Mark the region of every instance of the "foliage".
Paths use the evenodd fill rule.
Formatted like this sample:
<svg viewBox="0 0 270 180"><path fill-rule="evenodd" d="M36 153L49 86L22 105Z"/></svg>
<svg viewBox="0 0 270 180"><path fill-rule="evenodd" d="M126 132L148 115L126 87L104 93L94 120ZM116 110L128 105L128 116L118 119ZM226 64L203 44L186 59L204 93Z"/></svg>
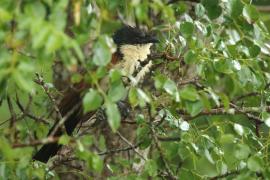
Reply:
<svg viewBox="0 0 270 180"><path fill-rule="evenodd" d="M104 169L109 167L113 179L124 178L130 179L165 178L196 179L226 177L245 179L270 178L269 158L270 96L269 88L270 84L270 34L255 6L251 5L249 0L202 0L200 3L196 1L134 0L130 1L116 0L69 0L36 0L20 1L0 0L0 102L1 124L0 173L1 179L38 179L63 177L61 172L77 177L85 178L102 176ZM55 60L60 60L65 70L60 70L61 77L69 76L70 71L73 84L84 79L92 85L83 98L84 113L104 107L110 127L117 134L122 127L120 114L116 103L127 96L135 117L131 119L135 124L136 140L126 148L133 152L135 148L139 151L129 160L115 153L115 163L107 164L103 157L109 151L117 151L106 148L106 137L98 137L94 134L70 137L65 135L60 138L60 143L72 147L75 158L84 162L81 168L50 163L46 165L31 161L32 154L37 150L37 146L48 141L45 137L49 128L54 122L54 105L61 93L57 87L65 83L58 83L52 67ZM154 67L146 83L129 89L125 88L119 71L106 69L116 48L110 36L123 22L147 28L157 34L160 41L154 48L152 58ZM105 77L109 79L110 86L106 92L101 87L100 80ZM144 162L139 173L135 172L133 165L139 162ZM88 70L84 75L78 74L80 66ZM145 162L140 155L142 150L148 152ZM37 77L42 78L42 83L35 83ZM93 144L97 144L95 149L89 149Z"/></svg>

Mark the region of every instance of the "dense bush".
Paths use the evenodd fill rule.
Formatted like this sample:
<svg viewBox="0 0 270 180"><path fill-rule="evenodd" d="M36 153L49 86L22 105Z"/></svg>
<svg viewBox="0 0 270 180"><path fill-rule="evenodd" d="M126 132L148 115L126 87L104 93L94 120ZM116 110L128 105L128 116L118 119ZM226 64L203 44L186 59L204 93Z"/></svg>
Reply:
<svg viewBox="0 0 270 180"><path fill-rule="evenodd" d="M269 32L259 13L249 0L203 0L199 2L195 0L186 1L168 0L133 0L129 1L117 0L57 0L35 0L19 1L1 0L0 5L0 124L0 173L1 179L31 179L78 177L87 179L91 177L101 178L110 175L112 179L124 178L129 179L153 177L158 178L185 179L220 178L255 179L270 179L269 157L270 96L270 37ZM93 85L84 97L84 112L95 110L101 106L106 109L109 125L114 132L113 136L120 137L121 147L106 148L106 144L111 140L93 131L82 136L75 132L73 138L63 134L59 143L66 145L66 156L53 159L46 165L30 160L33 154L41 144L49 142L51 138L45 138L48 130L55 121L57 103L63 89L69 84L80 82L83 78ZM151 57L154 63L151 73L145 78L145 82L128 90L121 82L121 73L117 70L106 70L115 49L111 36L123 23L150 30L157 35L160 41L153 49ZM120 123L120 115L115 103L126 95L132 109L132 117L125 122L131 124L126 135L124 122ZM112 79L108 93L100 89L99 80L107 75ZM81 67L88 70L84 76L78 72ZM131 134L137 135L132 139L127 138ZM122 153L130 152L129 158ZM113 156L113 161L104 161Z"/></svg>

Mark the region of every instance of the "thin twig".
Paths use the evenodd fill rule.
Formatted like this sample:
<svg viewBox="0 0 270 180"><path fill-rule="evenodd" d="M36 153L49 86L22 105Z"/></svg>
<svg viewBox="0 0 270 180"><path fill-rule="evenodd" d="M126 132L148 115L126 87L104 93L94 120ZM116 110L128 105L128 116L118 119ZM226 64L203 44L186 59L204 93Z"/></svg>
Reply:
<svg viewBox="0 0 270 180"><path fill-rule="evenodd" d="M48 125L49 123L50 125L49 121L44 119L40 117L37 117L29 113L30 103L31 105L32 100L32 96L29 96L29 101L27 105L26 104L26 108L24 108L19 99L17 95L16 96L16 103L19 109L20 109L22 113L22 117L23 119L26 115L27 116L32 119L38 122L41 122Z"/></svg>
<svg viewBox="0 0 270 180"><path fill-rule="evenodd" d="M139 152L136 150L136 146L134 145L130 142L118 131L116 132L119 137L127 144L132 147L133 151L137 154L144 160L146 161L145 157Z"/></svg>
<svg viewBox="0 0 270 180"><path fill-rule="evenodd" d="M154 119L152 116L151 112L151 108L149 104L147 105L148 111L149 120L150 126L151 134L155 145L160 155L160 157L162 161L165 166L166 171L168 174L171 180L172 179L177 179L173 174L173 172L171 170L169 165L166 160L163 152L159 144L159 143L154 127L152 123L153 123Z"/></svg>
<svg viewBox="0 0 270 180"><path fill-rule="evenodd" d="M16 114L14 110L13 105L9 96L7 96L7 101L10 113L11 116L10 127L13 127L15 123L16 119Z"/></svg>
<svg viewBox="0 0 270 180"><path fill-rule="evenodd" d="M140 142L134 145L123 148L116 149L108 150L107 151L98 153L98 155L102 155L111 154L123 152L127 151L132 150L135 148L140 147L138 146L142 143Z"/></svg>
<svg viewBox="0 0 270 180"><path fill-rule="evenodd" d="M28 143L17 143L12 145L13 149L14 148L30 147L35 146L42 145L50 143L53 143L58 141L60 137L54 137L50 136L46 138L41 140L35 140Z"/></svg>
<svg viewBox="0 0 270 180"><path fill-rule="evenodd" d="M46 83L45 83L43 78L40 74L36 73L36 77L37 77L35 80L36 83L40 85L41 85L41 86L51 101L53 105L53 107L55 111L57 114L57 118L58 120L62 119L62 116L59 109L55 99L54 98L51 94L50 95L49 89L46 85Z"/></svg>

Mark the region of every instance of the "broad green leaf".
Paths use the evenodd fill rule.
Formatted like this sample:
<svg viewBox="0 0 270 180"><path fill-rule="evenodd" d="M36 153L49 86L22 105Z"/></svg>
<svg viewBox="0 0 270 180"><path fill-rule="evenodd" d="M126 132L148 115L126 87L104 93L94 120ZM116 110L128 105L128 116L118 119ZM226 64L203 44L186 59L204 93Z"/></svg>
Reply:
<svg viewBox="0 0 270 180"><path fill-rule="evenodd" d="M14 72L13 72L12 76L14 80L18 86L20 88L26 91L31 92L33 90L34 86L33 82L31 78L27 78L24 76L22 76L22 74L20 72L16 71Z"/></svg>
<svg viewBox="0 0 270 180"><path fill-rule="evenodd" d="M241 137L244 133L244 129L242 125L235 123L234 125L234 129L238 135L239 134Z"/></svg>
<svg viewBox="0 0 270 180"><path fill-rule="evenodd" d="M249 23L253 23L259 19L259 14L255 7L251 5L245 5L243 12L243 15L245 18Z"/></svg>
<svg viewBox="0 0 270 180"><path fill-rule="evenodd" d="M203 105L201 101L197 101L193 102L189 101L190 102L185 102L185 105L187 110L189 114L193 117L199 114L203 109Z"/></svg>
<svg viewBox="0 0 270 180"><path fill-rule="evenodd" d="M100 173L102 171L103 167L103 161L99 155L93 154L92 155L90 160L89 158L89 163L91 168L96 171Z"/></svg>
<svg viewBox="0 0 270 180"><path fill-rule="evenodd" d="M244 5L243 4L241 0L230 0L229 2L228 0L228 5L229 13L232 18L238 18L242 13Z"/></svg>
<svg viewBox="0 0 270 180"><path fill-rule="evenodd" d="M106 38L108 37L104 36L101 36L98 40L94 45L93 50L94 54L93 58L93 62L98 66L105 66L110 62L111 58L112 57L110 48L107 43Z"/></svg>
<svg viewBox="0 0 270 180"><path fill-rule="evenodd" d="M129 91L129 95L128 98L129 96L129 101L132 106L136 106L138 103L138 96L137 91L135 87L131 87Z"/></svg>
<svg viewBox="0 0 270 180"><path fill-rule="evenodd" d="M41 30L37 33L35 35L33 38L33 48L38 49L36 48L40 48L46 45L47 40L50 35L50 29L45 26L45 27L39 29Z"/></svg>
<svg viewBox="0 0 270 180"><path fill-rule="evenodd" d="M112 83L110 88L108 92L108 97L112 102L116 102L122 99L126 96L126 92L127 93L125 88L122 82L121 81L119 82Z"/></svg>
<svg viewBox="0 0 270 180"><path fill-rule="evenodd" d="M156 161L152 160L148 160L147 162L146 160L145 167L145 171L150 175L148 176L154 177L156 176L158 171L158 167L156 163Z"/></svg>
<svg viewBox="0 0 270 180"><path fill-rule="evenodd" d="M234 151L234 155L236 158L241 160L244 159L248 158L248 157L251 152L251 151L248 145L244 144L238 144L233 148L235 148Z"/></svg>
<svg viewBox="0 0 270 180"><path fill-rule="evenodd" d="M156 75L154 79L155 79L155 86L158 90L159 89L163 88L164 84L165 83L167 79L164 75L159 74L157 75Z"/></svg>
<svg viewBox="0 0 270 180"><path fill-rule="evenodd" d="M114 69L110 71L110 79L112 83L116 82L117 81L121 81L121 76L122 78L121 73L119 70L117 70Z"/></svg>
<svg viewBox="0 0 270 180"><path fill-rule="evenodd" d="M199 174L204 175L209 177L216 176L218 173L215 165L209 162L205 156L202 156L196 163L195 161L196 165L196 170Z"/></svg>
<svg viewBox="0 0 270 180"><path fill-rule="evenodd" d="M215 70L217 70L219 72L227 74L229 74L233 73L232 69L233 67L232 60L228 59L216 59L214 60L214 64Z"/></svg>
<svg viewBox="0 0 270 180"><path fill-rule="evenodd" d="M63 44L63 40L62 35L57 34L53 34L48 37L48 41L46 43L46 52L49 54L54 52L60 48Z"/></svg>
<svg viewBox="0 0 270 180"><path fill-rule="evenodd" d="M231 134L225 134L221 136L220 140L221 144L229 144L234 143L235 137Z"/></svg>
<svg viewBox="0 0 270 180"><path fill-rule="evenodd" d="M261 50L260 47L254 44L254 46L253 44L250 48L249 46L249 53L251 57L257 57L260 53Z"/></svg>
<svg viewBox="0 0 270 180"><path fill-rule="evenodd" d="M225 109L226 110L230 109L229 108L229 104L230 100L229 100L228 96L225 95L227 94L220 94L219 96L222 102Z"/></svg>
<svg viewBox="0 0 270 180"><path fill-rule="evenodd" d="M193 34L194 28L194 24L190 22L183 22L180 26L180 32L182 33L184 37L189 37Z"/></svg>
<svg viewBox="0 0 270 180"><path fill-rule="evenodd" d="M218 18L221 14L222 12L222 8L220 6L217 6L207 9L208 17L213 20L214 19Z"/></svg>
<svg viewBox="0 0 270 180"><path fill-rule="evenodd" d="M106 114L108 119L107 119L111 128L113 132L117 132L115 131L120 127L120 123L121 119L120 113L116 104L112 102L108 101L105 104L106 110Z"/></svg>
<svg viewBox="0 0 270 180"><path fill-rule="evenodd" d="M192 86L188 86L184 87L184 88L180 90L180 97L183 99L191 101L196 101L199 97L197 90Z"/></svg>
<svg viewBox="0 0 270 180"><path fill-rule="evenodd" d="M177 87L174 81L173 81L169 79L167 79L166 82L165 82L163 87L166 92L172 95L177 92Z"/></svg>
<svg viewBox="0 0 270 180"><path fill-rule="evenodd" d="M101 95L95 90L94 89L90 89L89 92L87 92L83 99L83 102L84 112L86 112L94 110L100 107L102 103L103 99Z"/></svg>
<svg viewBox="0 0 270 180"><path fill-rule="evenodd" d="M252 156L248 159L247 164L248 169L252 170L250 171L258 172L262 171L264 166L263 165L262 159L260 157L256 156Z"/></svg>
<svg viewBox="0 0 270 180"><path fill-rule="evenodd" d="M194 52L196 51L190 50L186 52L184 56L184 59L185 63L189 64L193 64L197 62L197 54Z"/></svg>
<svg viewBox="0 0 270 180"><path fill-rule="evenodd" d="M69 137L71 136L69 136L65 134L66 135L62 135L59 140L59 144L66 145L68 144L71 138Z"/></svg>

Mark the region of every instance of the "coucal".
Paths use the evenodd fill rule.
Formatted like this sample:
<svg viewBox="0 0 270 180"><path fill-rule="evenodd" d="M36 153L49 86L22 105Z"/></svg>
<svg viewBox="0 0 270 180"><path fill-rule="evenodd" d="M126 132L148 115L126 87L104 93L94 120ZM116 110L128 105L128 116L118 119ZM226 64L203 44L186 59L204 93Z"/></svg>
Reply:
<svg viewBox="0 0 270 180"><path fill-rule="evenodd" d="M150 53L150 48L153 43L157 43L158 41L154 36L141 30L138 28L125 25L123 27L115 32L113 36L114 43L117 45L117 51L113 54L110 68L118 69L122 71L124 75L129 77L131 76L135 78L131 81L132 85L136 85L144 76L149 70L152 65L152 62L147 60L147 57ZM48 136L55 137L59 137L63 134L66 133L71 136L73 131L80 122L84 119L83 114L82 100L84 93L90 86L83 83L79 83L72 88L70 88L65 92L63 97L58 106L62 118L66 118L64 122L64 128L59 127L59 122L61 119L57 121L54 125L49 131ZM57 153L62 146L56 142L43 145L39 151L33 156L33 159L39 161L46 163L52 157L57 154ZM92 111L92 116L94 113Z"/></svg>

